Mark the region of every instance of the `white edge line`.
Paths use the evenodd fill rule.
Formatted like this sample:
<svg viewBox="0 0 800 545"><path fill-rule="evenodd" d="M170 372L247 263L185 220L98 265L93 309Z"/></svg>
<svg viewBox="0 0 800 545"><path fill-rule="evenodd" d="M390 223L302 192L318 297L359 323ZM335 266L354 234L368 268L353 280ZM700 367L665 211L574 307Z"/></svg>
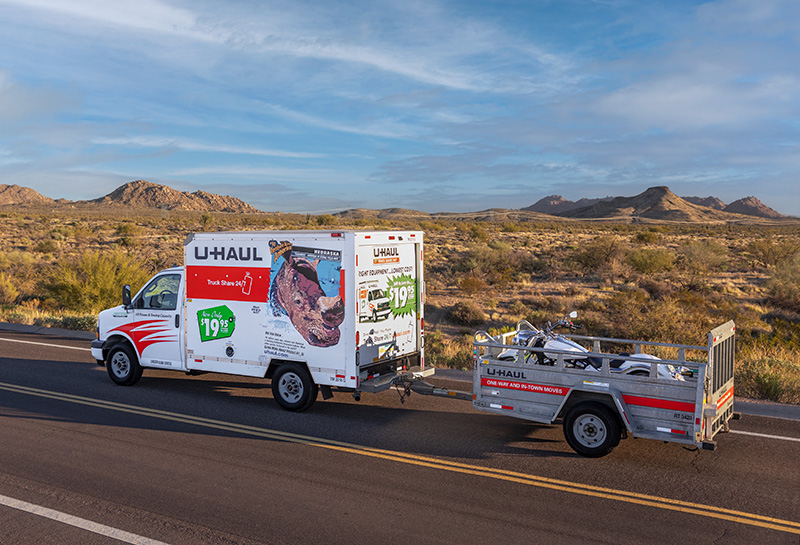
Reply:
<svg viewBox="0 0 800 545"><path fill-rule="evenodd" d="M779 436L759 433L751 432L736 430L730 430L729 433L739 434L751 436L759 437L789 441L800 442L800 438L796 438L783 436Z"/></svg>
<svg viewBox="0 0 800 545"><path fill-rule="evenodd" d="M23 340L3 338L0 337L0 341L14 342L19 343L29 344L43 346L58 348L62 348L75 350L86 351L91 351L91 348L75 347L64 345L60 345Z"/></svg>
<svg viewBox="0 0 800 545"><path fill-rule="evenodd" d="M6 496L0 494L0 504L39 516L47 518L120 541L134 545L169 545L164 542L155 540L108 526L77 517L61 512Z"/></svg>

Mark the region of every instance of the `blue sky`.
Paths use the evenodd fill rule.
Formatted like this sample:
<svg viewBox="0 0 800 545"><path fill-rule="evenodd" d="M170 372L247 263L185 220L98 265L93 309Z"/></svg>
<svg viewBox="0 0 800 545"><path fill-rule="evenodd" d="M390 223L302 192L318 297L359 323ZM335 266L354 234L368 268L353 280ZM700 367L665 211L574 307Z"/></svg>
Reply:
<svg viewBox="0 0 800 545"><path fill-rule="evenodd" d="M203 190L236 196L265 211L322 213L351 208L403 207L431 212L525 207L552 193L569 198L634 195L652 186L665 185L681 196L717 196L727 203L752 194L784 214L800 215L800 3L795 0L646 1L636 0L383 1L159 0L0 0L0 183L27 186L53 198L86 199L101 197L130 180L143 179L187 191Z"/></svg>

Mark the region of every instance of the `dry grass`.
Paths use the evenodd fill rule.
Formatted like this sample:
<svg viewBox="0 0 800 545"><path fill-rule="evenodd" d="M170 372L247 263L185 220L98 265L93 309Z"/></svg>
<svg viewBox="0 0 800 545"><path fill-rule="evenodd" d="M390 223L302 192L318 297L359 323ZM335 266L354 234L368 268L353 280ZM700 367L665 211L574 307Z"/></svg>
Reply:
<svg viewBox="0 0 800 545"><path fill-rule="evenodd" d="M426 328L428 361L436 366L471 367L471 336L476 328L498 331L524 318L538 325L577 309L588 334L703 345L707 330L730 319L736 320L739 342L737 389L744 395L797 403L800 392L800 334L800 287L800 223L761 225L643 224L566 221L511 221L504 216L495 221L460 221L455 218L346 218L331 215L263 214L246 215L132 210L127 216L98 210L54 211L10 208L0 211L0 309L0 320L93 329L91 310L118 304L118 283L136 283L156 271L182 262L183 239L192 231L345 228L362 229L423 229L426 233L425 273L427 289ZM91 292L87 285L100 284L83 275L70 276L87 256L127 256L136 270L121 275L76 307L58 296L70 292L70 285L57 287L56 278L71 278L72 287L84 281L81 293ZM467 303L486 317L482 325L464 325L457 311Z"/></svg>

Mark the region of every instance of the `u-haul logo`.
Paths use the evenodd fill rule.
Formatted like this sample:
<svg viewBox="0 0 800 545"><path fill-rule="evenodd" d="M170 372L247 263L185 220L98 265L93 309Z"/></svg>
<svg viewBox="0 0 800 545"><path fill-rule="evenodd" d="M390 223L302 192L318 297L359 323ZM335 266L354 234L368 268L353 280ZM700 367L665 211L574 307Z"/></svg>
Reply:
<svg viewBox="0 0 800 545"><path fill-rule="evenodd" d="M255 247L220 247L194 246L194 256L196 260L203 261L211 260L216 261L263 261L259 248Z"/></svg>
<svg viewBox="0 0 800 545"><path fill-rule="evenodd" d="M399 263L400 260L399 255L399 250L397 246L393 246L389 247L377 247L373 248L373 264L380 264Z"/></svg>
<svg viewBox="0 0 800 545"><path fill-rule="evenodd" d="M486 371L486 374L492 376L507 378L522 379L526 378L524 371L517 370L497 369L489 367Z"/></svg>

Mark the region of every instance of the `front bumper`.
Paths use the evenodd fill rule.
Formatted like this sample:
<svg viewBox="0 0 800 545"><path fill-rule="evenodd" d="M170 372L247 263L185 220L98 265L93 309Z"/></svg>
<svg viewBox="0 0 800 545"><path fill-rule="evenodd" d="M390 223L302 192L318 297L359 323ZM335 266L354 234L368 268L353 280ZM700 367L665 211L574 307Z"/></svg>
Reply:
<svg viewBox="0 0 800 545"><path fill-rule="evenodd" d="M104 342L97 339L91 341L91 351L92 357L98 361L103 361L104 359L103 352L103 348Z"/></svg>

